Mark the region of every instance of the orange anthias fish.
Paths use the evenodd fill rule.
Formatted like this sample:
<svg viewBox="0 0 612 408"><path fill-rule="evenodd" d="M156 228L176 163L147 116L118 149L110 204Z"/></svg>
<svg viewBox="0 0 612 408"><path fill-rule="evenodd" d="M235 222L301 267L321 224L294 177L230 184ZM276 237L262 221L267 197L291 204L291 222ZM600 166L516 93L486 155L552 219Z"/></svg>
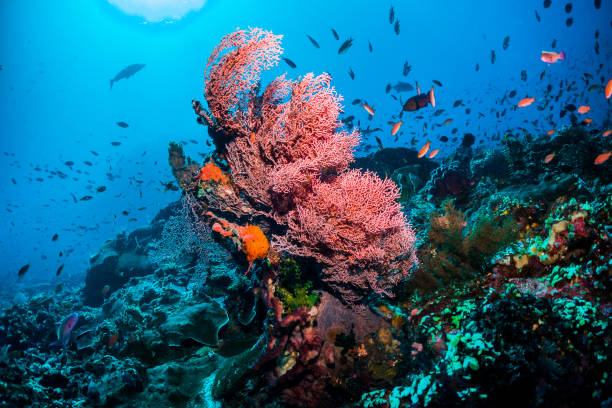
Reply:
<svg viewBox="0 0 612 408"><path fill-rule="evenodd" d="M612 153L609 151L602 153L596 157L594 163L595 165L599 165L605 163L610 157Z"/></svg>
<svg viewBox="0 0 612 408"><path fill-rule="evenodd" d="M547 135L551 136L551 134L552 136L555 132L554 128L553 130L549 130L547 133Z"/></svg>
<svg viewBox="0 0 612 408"><path fill-rule="evenodd" d="M559 53L554 52L550 51L542 51L541 58L542 61L547 63L552 64L558 61L559 60L565 60L565 54L563 51Z"/></svg>
<svg viewBox="0 0 612 408"><path fill-rule="evenodd" d="M612 79L610 79L605 88L605 96L608 100L612 95Z"/></svg>
<svg viewBox="0 0 612 408"><path fill-rule="evenodd" d="M418 153L417 157L420 158L422 158L426 154L429 149L430 145L430 141L426 141L428 142L422 147Z"/></svg>
<svg viewBox="0 0 612 408"><path fill-rule="evenodd" d="M592 121L592 119L588 118L587 118L583 120L582 119L581 124L585 125L589 125Z"/></svg>
<svg viewBox="0 0 612 408"><path fill-rule="evenodd" d="M430 159L435 157L438 154L440 150L438 149L431 151L428 157L430 158Z"/></svg>
<svg viewBox="0 0 612 408"><path fill-rule="evenodd" d="M583 105L579 107L577 111L578 111L579 114L583 114L589 111L591 107Z"/></svg>
<svg viewBox="0 0 612 408"><path fill-rule="evenodd" d="M555 156L555 153L551 153L547 155L544 160L544 163L548 163L552 161Z"/></svg>
<svg viewBox="0 0 612 408"><path fill-rule="evenodd" d="M422 94L420 93L420 89L417 82L417 95L413 96L406 101L403 107L403 111L415 111L420 109L426 107L428 103L433 107L435 107L435 98L434 89L433 85L429 93Z"/></svg>
<svg viewBox="0 0 612 408"><path fill-rule="evenodd" d="M525 107L531 105L534 101L535 103L535 98L531 97L533 98L525 98L519 101L518 103L518 107Z"/></svg>
<svg viewBox="0 0 612 408"><path fill-rule="evenodd" d="M604 132L602 136L605 137L610 136L608 135L612 134L612 130L608 130Z"/></svg>
<svg viewBox="0 0 612 408"><path fill-rule="evenodd" d="M443 122L441 126L447 125L448 124L452 122L452 118L449 118L447 119Z"/></svg>
<svg viewBox="0 0 612 408"><path fill-rule="evenodd" d="M367 113L373 116L375 115L375 113L373 109L369 106L370 105L365 104L360 105L367 111Z"/></svg>
<svg viewBox="0 0 612 408"><path fill-rule="evenodd" d="M393 136L398 132L400 128L403 123L404 122L400 121L398 122L393 124L392 130L391 131L391 135Z"/></svg>

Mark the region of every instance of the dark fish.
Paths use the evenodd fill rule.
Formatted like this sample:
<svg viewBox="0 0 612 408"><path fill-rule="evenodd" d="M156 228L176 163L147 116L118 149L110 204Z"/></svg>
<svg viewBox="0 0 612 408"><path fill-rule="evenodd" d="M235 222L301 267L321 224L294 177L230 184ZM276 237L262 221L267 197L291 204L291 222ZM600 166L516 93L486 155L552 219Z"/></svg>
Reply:
<svg viewBox="0 0 612 408"><path fill-rule="evenodd" d="M350 66L349 69L348 73L351 79L354 80L355 76L354 72Z"/></svg>
<svg viewBox="0 0 612 408"><path fill-rule="evenodd" d="M566 26L569 27L573 24L573 17L572 19L571 17L567 19L566 22Z"/></svg>
<svg viewBox="0 0 612 408"><path fill-rule="evenodd" d="M599 45L598 41L595 41L594 49L596 54L599 55Z"/></svg>
<svg viewBox="0 0 612 408"><path fill-rule="evenodd" d="M112 144L110 145L115 146L120 146L121 144L121 142L115 141L110 143Z"/></svg>
<svg viewBox="0 0 612 408"><path fill-rule="evenodd" d="M58 268L56 272L56 276L59 276L61 273L64 267L64 264L61 264Z"/></svg>
<svg viewBox="0 0 612 408"><path fill-rule="evenodd" d="M600 9L601 5L601 0L594 0L594 6L596 9Z"/></svg>
<svg viewBox="0 0 612 408"><path fill-rule="evenodd" d="M491 50L491 54L490 59L492 64L494 64L496 60L496 54L494 50Z"/></svg>
<svg viewBox="0 0 612 408"><path fill-rule="evenodd" d="M394 10L392 6L391 7L389 13L389 23L392 24L394 20Z"/></svg>
<svg viewBox="0 0 612 408"><path fill-rule="evenodd" d="M567 3L565 6L565 11L566 13L570 13L572 10L572 3Z"/></svg>
<svg viewBox="0 0 612 408"><path fill-rule="evenodd" d="M535 16L538 23L541 21L540 15L538 14L537 10L533 10L535 11Z"/></svg>
<svg viewBox="0 0 612 408"><path fill-rule="evenodd" d="M148 208L145 206L141 207L140 207L136 210L141 211L145 210Z"/></svg>
<svg viewBox="0 0 612 408"><path fill-rule="evenodd" d="M460 99L458 100L457 100L453 103L453 107L457 107L461 105L464 102Z"/></svg>
<svg viewBox="0 0 612 408"><path fill-rule="evenodd" d="M93 166L93 164L91 162L87 161L83 161L84 164L88 166Z"/></svg>
<svg viewBox="0 0 612 408"><path fill-rule="evenodd" d="M106 190L106 186L100 186L96 188L96 192L104 192Z"/></svg>
<svg viewBox="0 0 612 408"><path fill-rule="evenodd" d="M400 34L400 29L399 20L396 20L394 26L394 30L397 36L398 35Z"/></svg>
<svg viewBox="0 0 612 408"><path fill-rule="evenodd" d="M308 38L313 45L314 47L319 48L320 48L319 44L318 43L314 38L309 35L307 35Z"/></svg>
<svg viewBox="0 0 612 408"><path fill-rule="evenodd" d="M477 62L475 66L475 71L479 71L479 65Z"/></svg>
<svg viewBox="0 0 612 408"><path fill-rule="evenodd" d="M64 164L69 167L72 167L74 164L74 162L72 161L66 161Z"/></svg>
<svg viewBox="0 0 612 408"><path fill-rule="evenodd" d="M517 92L516 90L512 90L509 94L510 99L511 98L514 98L516 96Z"/></svg>
<svg viewBox="0 0 612 408"><path fill-rule="evenodd" d="M100 154L95 151L91 150L90 152L95 156L100 156L98 155Z"/></svg>
<svg viewBox="0 0 612 408"><path fill-rule="evenodd" d="M378 136L375 136L375 138L377 142L378 146L380 150L383 150L383 147L382 142Z"/></svg>
<svg viewBox="0 0 612 408"><path fill-rule="evenodd" d="M543 5L544 8L546 8L550 7L551 3L551 0L544 0Z"/></svg>
<svg viewBox="0 0 612 408"><path fill-rule="evenodd" d="M410 72L411 70L411 66L406 60L403 67L403 76L407 76Z"/></svg>
<svg viewBox="0 0 612 408"><path fill-rule="evenodd" d="M469 133L465 133L461 144L465 147L469 147L473 145L475 141L475 137L473 134Z"/></svg>
<svg viewBox="0 0 612 408"><path fill-rule="evenodd" d="M522 70L521 73L521 79L522 81L526 81L527 79L527 72L524 70Z"/></svg>
<svg viewBox="0 0 612 408"><path fill-rule="evenodd" d="M599 37L599 30L597 29L596 28L595 33L594 35L597 40Z"/></svg>
<svg viewBox="0 0 612 408"><path fill-rule="evenodd" d="M87 195L82 197L81 196L80 201L87 201L92 199L93 197L89 195Z"/></svg>
<svg viewBox="0 0 612 408"><path fill-rule="evenodd" d="M568 111L573 112L577 110L576 106L573 104L569 104L565 106L564 109Z"/></svg>
<svg viewBox="0 0 612 408"><path fill-rule="evenodd" d="M131 64L123 69L118 73L116 74L114 78L110 80L110 87L112 90L113 83L125 78L126 79L127 79L145 67L145 64Z"/></svg>
<svg viewBox="0 0 612 408"><path fill-rule="evenodd" d="M552 41L551 46L553 49L556 48L557 44L557 39L553 39L553 43Z"/></svg>
<svg viewBox="0 0 612 408"><path fill-rule="evenodd" d="M414 90L414 87L409 83L399 81L394 85L391 87L397 92L403 92L410 91Z"/></svg>
<svg viewBox="0 0 612 408"><path fill-rule="evenodd" d="M335 29L332 28L331 30L333 35L336 40L339 40L339 36L337 32L336 33Z"/></svg>
<svg viewBox="0 0 612 408"><path fill-rule="evenodd" d="M441 136L439 140L442 142L446 143L449 140L447 136Z"/></svg>
<svg viewBox="0 0 612 408"><path fill-rule="evenodd" d="M354 39L350 38L343 43L338 50L338 54L340 54L344 53L352 46L353 40Z"/></svg>
<svg viewBox="0 0 612 408"><path fill-rule="evenodd" d="M66 317L58 328L57 337L58 335L58 340L50 344L50 347L54 347L57 346L62 347L66 347L70 341L71 334L73 329L78 321L78 313L73 313Z"/></svg>
<svg viewBox="0 0 612 408"><path fill-rule="evenodd" d="M282 60L288 65L292 68L296 68L296 64L291 60L287 58L283 57Z"/></svg>
<svg viewBox="0 0 612 408"><path fill-rule="evenodd" d="M19 269L18 273L18 277L22 277L28 270L30 266L30 264L26 264Z"/></svg>
<svg viewBox="0 0 612 408"><path fill-rule="evenodd" d="M17 183L15 179L13 178L11 178L12 183L16 185Z"/></svg>
<svg viewBox="0 0 612 408"><path fill-rule="evenodd" d="M126 122L120 121L115 123L117 124L117 125L122 128L127 128L129 126Z"/></svg>
<svg viewBox="0 0 612 408"><path fill-rule="evenodd" d="M433 85L430 91L425 93L418 93L407 100L404 104L402 110L405 111L415 111L424 108L429 104L433 107L435 107L435 97Z"/></svg>
<svg viewBox="0 0 612 408"><path fill-rule="evenodd" d="M507 50L508 46L509 46L510 36L506 36L503 41L503 50Z"/></svg>
<svg viewBox="0 0 612 408"><path fill-rule="evenodd" d="M370 41L368 41L368 46L370 54L371 53L373 52L373 47Z"/></svg>
<svg viewBox="0 0 612 408"><path fill-rule="evenodd" d="M440 87L442 87L443 86L441 82L437 80L432 80L433 83Z"/></svg>
<svg viewBox="0 0 612 408"><path fill-rule="evenodd" d="M353 105L357 105L361 103L361 100L359 99L355 99L350 103Z"/></svg>
<svg viewBox="0 0 612 408"><path fill-rule="evenodd" d="M129 219L128 218L128 222L136 222L137 220L138 219L133 217Z"/></svg>
<svg viewBox="0 0 612 408"><path fill-rule="evenodd" d="M391 88L391 84L387 84L385 88L385 93L389 94L388 93L390 92Z"/></svg>
<svg viewBox="0 0 612 408"><path fill-rule="evenodd" d="M57 233L53 235L51 240L53 241L57 241L58 237L59 237Z"/></svg>
<svg viewBox="0 0 612 408"><path fill-rule="evenodd" d="M124 211L123 209L122 214L126 216L129 215L129 211L125 210Z"/></svg>

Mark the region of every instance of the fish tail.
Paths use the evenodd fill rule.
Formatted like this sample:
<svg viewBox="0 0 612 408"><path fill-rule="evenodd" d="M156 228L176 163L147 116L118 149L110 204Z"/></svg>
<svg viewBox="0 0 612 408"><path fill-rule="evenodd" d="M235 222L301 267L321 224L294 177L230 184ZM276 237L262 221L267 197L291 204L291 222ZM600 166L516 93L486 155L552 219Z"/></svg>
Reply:
<svg viewBox="0 0 612 408"><path fill-rule="evenodd" d="M435 107L436 102L435 100L434 87L432 86L430 91L429 94L429 99L432 106L433 107Z"/></svg>
<svg viewBox="0 0 612 408"><path fill-rule="evenodd" d="M564 61L566 58L565 54L562 50L559 54L560 59Z"/></svg>
<svg viewBox="0 0 612 408"><path fill-rule="evenodd" d="M112 78L110 81L110 88L111 90L114 82Z"/></svg>

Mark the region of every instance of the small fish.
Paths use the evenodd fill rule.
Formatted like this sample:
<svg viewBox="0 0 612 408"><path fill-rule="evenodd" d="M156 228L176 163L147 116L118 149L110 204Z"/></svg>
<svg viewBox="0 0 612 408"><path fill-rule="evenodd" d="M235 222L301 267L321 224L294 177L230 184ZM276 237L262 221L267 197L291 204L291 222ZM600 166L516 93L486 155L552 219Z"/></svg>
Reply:
<svg viewBox="0 0 612 408"><path fill-rule="evenodd" d="M392 5L389 12L389 23L392 24L394 20L394 10Z"/></svg>
<svg viewBox="0 0 612 408"><path fill-rule="evenodd" d="M566 26L569 27L573 24L573 17L572 19L571 17L567 19L566 22Z"/></svg>
<svg viewBox="0 0 612 408"><path fill-rule="evenodd" d="M527 72L524 70L522 70L521 73L521 79L522 81L526 81L527 79Z"/></svg>
<svg viewBox="0 0 612 408"><path fill-rule="evenodd" d="M309 35L307 35L308 38L315 48L320 48L319 44L318 43L314 38Z"/></svg>
<svg viewBox="0 0 612 408"><path fill-rule="evenodd" d="M353 105L357 105L361 103L361 100L359 99L355 99L350 103Z"/></svg>
<svg viewBox="0 0 612 408"><path fill-rule="evenodd" d="M509 46L510 36L506 36L503 41L503 45L502 46L503 50L507 50L507 49Z"/></svg>
<svg viewBox="0 0 612 408"><path fill-rule="evenodd" d="M373 47L370 41L368 41L368 46L370 54L371 53L373 52Z"/></svg>
<svg viewBox="0 0 612 408"><path fill-rule="evenodd" d="M521 99L518 103L518 107L525 107L531 105L534 101L535 103L535 98L531 97L533 98L527 98Z"/></svg>
<svg viewBox="0 0 612 408"><path fill-rule="evenodd" d="M550 129L547 133L548 136L550 136L554 134L555 132L555 131L553 128L551 131Z"/></svg>
<svg viewBox="0 0 612 408"><path fill-rule="evenodd" d="M538 13L536 9L535 12L535 16L538 23L541 21L540 15Z"/></svg>
<svg viewBox="0 0 612 408"><path fill-rule="evenodd" d="M565 12L569 14L572 10L573 6L572 7L572 3L567 3L565 6Z"/></svg>
<svg viewBox="0 0 612 408"><path fill-rule="evenodd" d="M591 122L592 124L592 119L588 118L587 118L585 119L584 119L580 122L581 124L587 126L585 125L590 125Z"/></svg>
<svg viewBox="0 0 612 408"><path fill-rule="evenodd" d="M361 104L361 108L362 106L366 112L371 115L374 116L375 114L374 110L368 105L366 104Z"/></svg>
<svg viewBox="0 0 612 408"><path fill-rule="evenodd" d="M601 0L594 0L594 6L596 9L600 9L601 5Z"/></svg>
<svg viewBox="0 0 612 408"><path fill-rule="evenodd" d="M78 313L72 313L65 318L60 325L57 332L58 340L50 344L50 348L51 347L57 346L65 348L69 343L72 331L76 325L78 321Z"/></svg>
<svg viewBox="0 0 612 408"><path fill-rule="evenodd" d="M451 123L453 119L451 118L446 119L444 122L443 122L441 126L443 126Z"/></svg>
<svg viewBox="0 0 612 408"><path fill-rule="evenodd" d="M56 272L56 276L59 276L61 273L64 267L64 264L61 264L58 268Z"/></svg>
<svg viewBox="0 0 612 408"><path fill-rule="evenodd" d="M551 153L549 154L545 157L544 162L545 163L547 164L551 162L555 156L555 153Z"/></svg>
<svg viewBox="0 0 612 408"><path fill-rule="evenodd" d="M578 113L580 114L584 114L591 110L589 106L581 105L577 110Z"/></svg>
<svg viewBox="0 0 612 408"><path fill-rule="evenodd" d="M18 273L18 277L20 277L24 276L26 272L27 272L30 267L30 264L26 264L19 269Z"/></svg>
<svg viewBox="0 0 612 408"><path fill-rule="evenodd" d="M551 44L551 48L556 48L557 43L557 39L553 39L553 42Z"/></svg>
<svg viewBox="0 0 612 408"><path fill-rule="evenodd" d="M382 142L378 136L375 136L375 138L377 142L379 149L379 150L383 150L384 149L383 146Z"/></svg>
<svg viewBox="0 0 612 408"><path fill-rule="evenodd" d="M293 61L287 58L283 57L282 60L288 65L292 68L296 68L297 66Z"/></svg>
<svg viewBox="0 0 612 408"><path fill-rule="evenodd" d="M425 145L420 149L417 155L418 158L422 158L426 154L429 149L430 145L430 141L427 141Z"/></svg>
<svg viewBox="0 0 612 408"><path fill-rule="evenodd" d="M612 135L612 130L608 130L606 131L601 135L604 137L606 137L610 135L611 133Z"/></svg>
<svg viewBox="0 0 612 408"><path fill-rule="evenodd" d="M428 157L428 158L432 159L433 158L438 154L440 150L438 149L431 151Z"/></svg>
<svg viewBox="0 0 612 408"><path fill-rule="evenodd" d="M456 100L453 104L453 107L457 107L461 105L464 102L460 99Z"/></svg>
<svg viewBox="0 0 612 408"><path fill-rule="evenodd" d="M52 240L53 241L57 241L57 240L59 236L56 232L52 237L51 241Z"/></svg>
<svg viewBox="0 0 612 408"><path fill-rule="evenodd" d="M99 153L95 151L91 150L90 153L91 153L95 156L99 156Z"/></svg>
<svg viewBox="0 0 612 408"><path fill-rule="evenodd" d="M89 161L83 161L84 164L91 167L92 166L94 165Z"/></svg>
<svg viewBox="0 0 612 408"><path fill-rule="evenodd" d="M551 64L555 63L559 60L565 61L566 57L565 53L562 51L558 53L557 52L549 51L542 51L541 56L541 61Z"/></svg>
<svg viewBox="0 0 612 408"><path fill-rule="evenodd" d="M432 80L433 83L438 86L441 87L443 86L441 82L437 80Z"/></svg>
<svg viewBox="0 0 612 408"><path fill-rule="evenodd" d="M354 39L350 38L344 42L339 48L338 50L338 54L342 54L346 52L352 46L353 40Z"/></svg>
<svg viewBox="0 0 612 408"><path fill-rule="evenodd" d="M516 90L512 90L509 94L508 96L511 98L514 98L516 96L517 92Z"/></svg>
<svg viewBox="0 0 612 408"><path fill-rule="evenodd" d="M403 76L407 76L410 72L412 67L411 66L408 62L409 61L405 61L403 66L403 70L402 72Z"/></svg>
<svg viewBox="0 0 612 408"><path fill-rule="evenodd" d="M121 121L115 123L117 124L117 125L122 128L127 128L129 126L128 123Z"/></svg>
<svg viewBox="0 0 612 408"><path fill-rule="evenodd" d="M413 96L406 101L403 106L403 111L415 111L425 107L429 104L433 107L435 107L436 99L435 101L434 87L432 86L430 92L421 94L417 82L417 95Z"/></svg>
<svg viewBox="0 0 612 408"><path fill-rule="evenodd" d="M594 162L595 165L599 165L605 163L610 157L612 152L608 151L598 155L595 159Z"/></svg>
<svg viewBox="0 0 612 408"><path fill-rule="evenodd" d="M475 66L475 71L478 72L479 70L479 65L477 62Z"/></svg>
<svg viewBox="0 0 612 408"><path fill-rule="evenodd" d="M441 136L439 140L442 142L446 143L449 140L447 136Z"/></svg>
<svg viewBox="0 0 612 408"><path fill-rule="evenodd" d="M573 112L577 110L576 106L572 104L569 104L565 106L564 109L570 112Z"/></svg>
<svg viewBox="0 0 612 408"><path fill-rule="evenodd" d="M398 132L400 128L403 123L404 122L400 121L398 122L393 124L392 130L391 131L391 135L393 136Z"/></svg>
<svg viewBox="0 0 612 408"><path fill-rule="evenodd" d="M101 193L99 192L104 192L106 190L106 186L100 186L96 188L96 192Z"/></svg>
<svg viewBox="0 0 612 408"><path fill-rule="evenodd" d="M400 29L399 20L395 20L394 29L395 34L398 35L400 34Z"/></svg>
<svg viewBox="0 0 612 408"><path fill-rule="evenodd" d="M336 40L339 40L339 36L335 29L332 28L331 30L333 35Z"/></svg>
<svg viewBox="0 0 612 408"><path fill-rule="evenodd" d="M351 67L349 67L349 69L348 73L351 79L354 80L355 76L355 74Z"/></svg>
<svg viewBox="0 0 612 408"><path fill-rule="evenodd" d="M110 88L112 89L113 84L118 81L122 79L127 79L145 67L145 64L131 64L126 67L116 74L114 78L110 80Z"/></svg>
<svg viewBox="0 0 612 408"><path fill-rule="evenodd" d="M409 83L400 81L391 87L397 92L405 92L414 90L414 87Z"/></svg>
<svg viewBox="0 0 612 408"><path fill-rule="evenodd" d="M116 141L109 143L113 146L120 146L121 144L121 142Z"/></svg>
<svg viewBox="0 0 612 408"><path fill-rule="evenodd" d="M612 79L610 79L607 84L605 88L605 95L606 99L609 99L612 95Z"/></svg>
<svg viewBox="0 0 612 408"><path fill-rule="evenodd" d="M543 5L544 8L546 8L550 7L551 3L551 0L544 0Z"/></svg>
<svg viewBox="0 0 612 408"><path fill-rule="evenodd" d="M496 55L495 50L491 50L490 61L491 59L491 64L494 64L496 60Z"/></svg>
<svg viewBox="0 0 612 408"><path fill-rule="evenodd" d="M89 195L86 195L82 197L81 196L80 201L87 201L92 199L93 197Z"/></svg>

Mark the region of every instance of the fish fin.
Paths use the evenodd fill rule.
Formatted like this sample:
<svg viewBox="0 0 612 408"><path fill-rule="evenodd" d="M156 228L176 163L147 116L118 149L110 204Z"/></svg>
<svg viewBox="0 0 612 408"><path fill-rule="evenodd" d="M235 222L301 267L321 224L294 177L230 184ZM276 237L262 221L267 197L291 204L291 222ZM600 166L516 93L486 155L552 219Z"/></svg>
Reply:
<svg viewBox="0 0 612 408"><path fill-rule="evenodd" d="M420 89L418 83L418 81L415 81L416 85L417 93L417 95L420 95Z"/></svg>
<svg viewBox="0 0 612 408"><path fill-rule="evenodd" d="M112 78L110 81L110 88L111 90L114 82Z"/></svg>
<svg viewBox="0 0 612 408"><path fill-rule="evenodd" d="M564 51L561 51L559 54L560 59L564 61L566 58Z"/></svg>
<svg viewBox="0 0 612 408"><path fill-rule="evenodd" d="M430 89L429 96L430 102L433 108L434 107L435 107L436 102L435 99L434 88L432 85L431 91Z"/></svg>

